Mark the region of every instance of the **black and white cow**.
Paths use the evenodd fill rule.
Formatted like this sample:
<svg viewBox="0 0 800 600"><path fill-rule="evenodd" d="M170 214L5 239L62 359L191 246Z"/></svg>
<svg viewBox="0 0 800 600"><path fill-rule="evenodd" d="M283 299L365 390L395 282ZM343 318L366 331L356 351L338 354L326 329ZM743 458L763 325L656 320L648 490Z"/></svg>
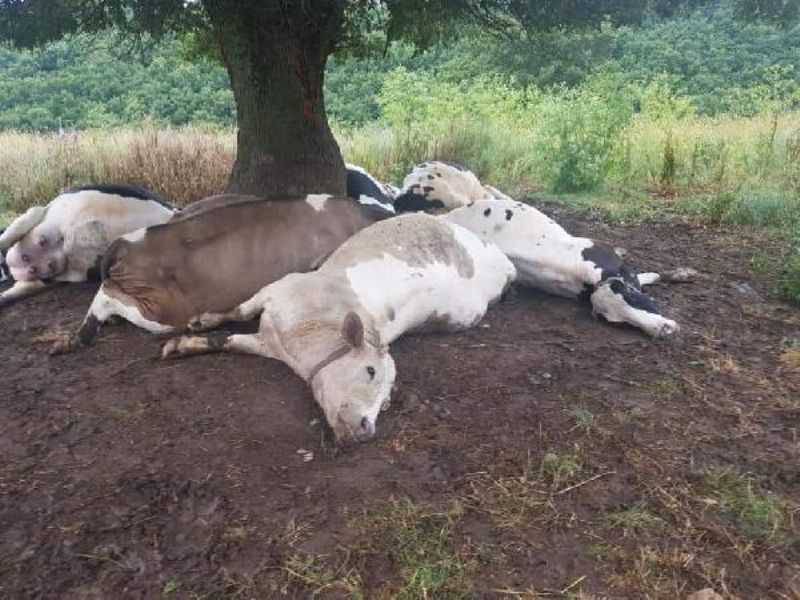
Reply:
<svg viewBox="0 0 800 600"><path fill-rule="evenodd" d="M641 291L641 286L657 282L660 276L655 273L638 274L624 263L613 249L587 238L572 236L554 221L533 207L513 200L493 188L487 188L493 192L493 199L477 201L440 217L446 221L460 225L471 231L484 241L496 244L517 268L517 283L561 296L576 298L589 297L594 313L601 315L610 322L624 322L639 328L654 337L669 335L678 331L678 323L662 316L652 299Z"/></svg>
<svg viewBox="0 0 800 600"><path fill-rule="evenodd" d="M411 173L405 177L403 184L394 201L395 209L398 213L413 212L443 213L479 200L492 198L492 194L471 171L458 164L442 161L428 161L415 166Z"/></svg>
<svg viewBox="0 0 800 600"><path fill-rule="evenodd" d="M363 168L352 164L346 164L346 190L347 196L363 204L376 204L393 213L395 212L393 205L394 199L398 190L389 184L385 184L380 182Z"/></svg>
<svg viewBox="0 0 800 600"><path fill-rule="evenodd" d="M153 192L138 187L119 185L92 185L69 189L55 198L46 206L34 206L10 224L0 236L0 251L5 252L6 265L15 282L11 288L0 294L0 306L41 291L56 282L78 282L99 278L98 264L103 254L113 241L124 234L140 228L168 221L177 212Z"/></svg>

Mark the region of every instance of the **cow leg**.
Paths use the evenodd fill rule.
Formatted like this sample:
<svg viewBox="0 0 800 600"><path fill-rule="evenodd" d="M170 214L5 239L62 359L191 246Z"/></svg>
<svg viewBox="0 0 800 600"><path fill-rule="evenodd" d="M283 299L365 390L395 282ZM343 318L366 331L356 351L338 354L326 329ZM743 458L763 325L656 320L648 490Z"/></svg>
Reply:
<svg viewBox="0 0 800 600"><path fill-rule="evenodd" d="M164 346L162 352L162 359L206 353L221 352L232 352L257 355L268 358L275 358L260 334L228 334L219 332L198 336L182 336L169 340Z"/></svg>
<svg viewBox="0 0 800 600"><path fill-rule="evenodd" d="M189 322L187 327L190 332L201 332L216 328L227 322L240 322L252 320L259 316L263 312L265 300L261 290L251 298L230 311L222 313L212 313L208 312L192 318Z"/></svg>
<svg viewBox="0 0 800 600"><path fill-rule="evenodd" d="M37 280L35 281L17 281L11 288L0 294L0 307L5 306L24 298L29 297L55 285Z"/></svg>
<svg viewBox="0 0 800 600"><path fill-rule="evenodd" d="M613 278L600 283L590 297L594 313L602 315L609 322L624 322L641 329L653 337L658 337L670 335L678 331L679 327L677 323L660 315L652 299L625 282L620 278Z"/></svg>
<svg viewBox="0 0 800 600"><path fill-rule="evenodd" d="M134 302L126 303L108 293L104 284L99 289L79 330L65 339L55 342L50 352L53 355L74 351L81 346L89 346L93 344L103 323L116 317L125 319L134 325L156 334L171 333L175 328L146 319L142 314Z"/></svg>

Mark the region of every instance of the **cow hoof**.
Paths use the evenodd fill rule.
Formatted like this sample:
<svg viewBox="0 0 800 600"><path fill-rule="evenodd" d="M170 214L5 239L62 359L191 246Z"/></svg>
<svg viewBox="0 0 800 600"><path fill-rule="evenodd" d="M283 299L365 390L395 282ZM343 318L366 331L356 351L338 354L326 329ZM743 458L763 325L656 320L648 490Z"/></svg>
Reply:
<svg viewBox="0 0 800 600"><path fill-rule="evenodd" d="M161 356L162 360L171 358L179 355L180 338L173 338L168 341L163 347Z"/></svg>
<svg viewBox="0 0 800 600"><path fill-rule="evenodd" d="M207 331L220 325L223 321L218 316L210 313L204 313L203 315L191 318L186 328L191 332L195 333Z"/></svg>
<svg viewBox="0 0 800 600"><path fill-rule="evenodd" d="M670 336L678 332L680 329L679 325L675 321L669 320L665 320L664 324L661 326L656 335L656 337L665 337Z"/></svg>
<svg viewBox="0 0 800 600"><path fill-rule="evenodd" d="M55 341L49 351L49 355L54 356L69 353L75 350L79 344L79 342L70 336L60 340Z"/></svg>

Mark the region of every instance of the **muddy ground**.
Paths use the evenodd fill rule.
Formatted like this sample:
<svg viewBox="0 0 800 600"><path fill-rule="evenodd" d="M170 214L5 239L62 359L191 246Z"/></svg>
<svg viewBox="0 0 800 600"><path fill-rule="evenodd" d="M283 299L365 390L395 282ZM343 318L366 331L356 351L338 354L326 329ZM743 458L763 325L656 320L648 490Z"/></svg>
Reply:
<svg viewBox="0 0 800 600"><path fill-rule="evenodd" d="M758 236L676 222L627 227L548 208L570 230L628 248L633 263L652 271L687 265L702 273L694 283L653 286L651 293L683 330L674 340L653 341L634 330L593 320L588 306L520 289L491 309L479 327L457 335L410 335L393 345L401 386L390 409L379 418L379 438L356 448L334 449L308 388L282 364L254 357L218 355L163 362L157 359L162 341L126 324L105 329L96 346L70 356L47 356L50 334L78 325L94 291L92 284L65 287L0 311L0 598L414 598L681 598L708 586L730 599L800 598L800 439L800 310L773 299L774 275L751 273L752 257L760 264L779 255L772 242Z"/></svg>

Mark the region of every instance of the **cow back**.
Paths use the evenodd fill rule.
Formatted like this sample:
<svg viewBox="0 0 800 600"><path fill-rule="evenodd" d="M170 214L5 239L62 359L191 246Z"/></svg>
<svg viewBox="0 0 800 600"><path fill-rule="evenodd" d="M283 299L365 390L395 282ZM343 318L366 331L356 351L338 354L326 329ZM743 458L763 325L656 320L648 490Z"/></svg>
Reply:
<svg viewBox="0 0 800 600"><path fill-rule="evenodd" d="M121 292L136 300L146 318L178 327L184 326L190 317L203 312L217 312L229 310L250 297L264 286L277 280L289 273L313 270L341 244L359 230L389 214L362 206L346 198L333 198L313 203L297 198L284 200L261 200L235 201L190 215L160 226L149 228L141 240L131 243L122 241L117 245L107 267L107 280Z"/></svg>

